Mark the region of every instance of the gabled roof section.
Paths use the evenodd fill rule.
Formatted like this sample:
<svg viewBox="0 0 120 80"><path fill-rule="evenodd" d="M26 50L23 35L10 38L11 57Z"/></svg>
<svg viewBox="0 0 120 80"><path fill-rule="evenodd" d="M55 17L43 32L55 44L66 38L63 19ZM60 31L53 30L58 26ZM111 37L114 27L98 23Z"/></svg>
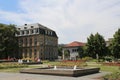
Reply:
<svg viewBox="0 0 120 80"><path fill-rule="evenodd" d="M76 41L73 42L66 45L64 46L67 47L76 47L81 46L85 46L85 43Z"/></svg>

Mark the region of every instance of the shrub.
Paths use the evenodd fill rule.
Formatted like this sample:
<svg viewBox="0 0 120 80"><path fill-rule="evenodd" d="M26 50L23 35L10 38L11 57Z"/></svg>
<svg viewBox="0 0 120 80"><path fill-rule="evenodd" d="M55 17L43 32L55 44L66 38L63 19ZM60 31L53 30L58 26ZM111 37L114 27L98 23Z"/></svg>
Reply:
<svg viewBox="0 0 120 80"><path fill-rule="evenodd" d="M114 58L110 56L106 56L104 59L105 61L112 62L113 59L114 61Z"/></svg>
<svg viewBox="0 0 120 80"><path fill-rule="evenodd" d="M28 65L16 63L1 63L0 65L0 69L4 69L11 68L19 68L28 67Z"/></svg>
<svg viewBox="0 0 120 80"><path fill-rule="evenodd" d="M114 72L114 73L106 75L102 78L105 80L120 80L120 72Z"/></svg>
<svg viewBox="0 0 120 80"><path fill-rule="evenodd" d="M49 60L42 60L43 63L49 63Z"/></svg>
<svg viewBox="0 0 120 80"><path fill-rule="evenodd" d="M92 57L85 57L83 58L82 59L82 60L87 61L88 61L92 60Z"/></svg>

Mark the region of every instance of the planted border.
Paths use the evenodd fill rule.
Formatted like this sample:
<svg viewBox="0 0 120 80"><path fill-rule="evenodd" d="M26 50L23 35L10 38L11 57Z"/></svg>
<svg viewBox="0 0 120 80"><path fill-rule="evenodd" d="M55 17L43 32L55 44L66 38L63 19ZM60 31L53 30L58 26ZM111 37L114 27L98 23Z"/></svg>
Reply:
<svg viewBox="0 0 120 80"><path fill-rule="evenodd" d="M1 63L0 65L0 69L4 69L11 68L22 68L27 67L29 66L25 64L13 63Z"/></svg>

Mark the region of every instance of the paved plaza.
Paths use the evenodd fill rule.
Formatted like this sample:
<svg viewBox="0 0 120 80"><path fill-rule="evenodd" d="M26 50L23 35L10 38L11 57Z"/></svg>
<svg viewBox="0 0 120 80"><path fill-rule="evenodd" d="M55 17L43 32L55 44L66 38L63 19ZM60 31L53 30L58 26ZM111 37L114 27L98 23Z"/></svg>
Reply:
<svg viewBox="0 0 120 80"><path fill-rule="evenodd" d="M99 78L104 75L109 73L105 72L102 72L94 74L84 76L78 77L73 77L59 76L45 75L34 74L30 74L16 73L8 73L0 72L0 80L101 80Z"/></svg>

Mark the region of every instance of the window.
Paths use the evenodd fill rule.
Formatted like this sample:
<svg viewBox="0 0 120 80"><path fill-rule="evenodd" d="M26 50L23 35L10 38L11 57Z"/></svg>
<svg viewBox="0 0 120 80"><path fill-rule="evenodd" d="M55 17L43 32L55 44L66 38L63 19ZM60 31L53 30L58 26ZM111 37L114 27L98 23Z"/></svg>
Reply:
<svg viewBox="0 0 120 80"><path fill-rule="evenodd" d="M34 28L34 26L31 26L31 28Z"/></svg>
<svg viewBox="0 0 120 80"><path fill-rule="evenodd" d="M29 42L31 43L29 43L31 47L32 45L32 39L31 37Z"/></svg>
<svg viewBox="0 0 120 80"><path fill-rule="evenodd" d="M25 49L24 56L26 59L27 57L27 49Z"/></svg>
<svg viewBox="0 0 120 80"><path fill-rule="evenodd" d="M47 30L46 29L45 33L48 34Z"/></svg>
<svg viewBox="0 0 120 80"><path fill-rule="evenodd" d="M28 42L26 37L25 40L25 46L27 46Z"/></svg>
<svg viewBox="0 0 120 80"><path fill-rule="evenodd" d="M52 36L52 31L51 34Z"/></svg>
<svg viewBox="0 0 120 80"><path fill-rule="evenodd" d="M19 54L18 55L20 59L22 56L22 49L19 49Z"/></svg>
<svg viewBox="0 0 120 80"><path fill-rule="evenodd" d="M20 28L17 29L20 30Z"/></svg>
<svg viewBox="0 0 120 80"><path fill-rule="evenodd" d="M20 32L17 32L17 35L20 35Z"/></svg>
<svg viewBox="0 0 120 80"><path fill-rule="evenodd" d="M30 49L29 52L29 57L32 58L32 49Z"/></svg>
<svg viewBox="0 0 120 80"><path fill-rule="evenodd" d="M34 30L31 30L31 34L35 33L34 32Z"/></svg>
<svg viewBox="0 0 120 80"><path fill-rule="evenodd" d="M22 31L22 35L24 35L24 31Z"/></svg>
<svg viewBox="0 0 120 80"><path fill-rule="evenodd" d="M34 51L35 55L37 51L35 48Z"/></svg>
<svg viewBox="0 0 120 80"><path fill-rule="evenodd" d="M37 37L35 37L34 40L34 44L36 47L37 43Z"/></svg>
<svg viewBox="0 0 120 80"><path fill-rule="evenodd" d="M34 57L37 58L37 51L38 50L34 49Z"/></svg>
<svg viewBox="0 0 120 80"><path fill-rule="evenodd" d="M19 46L22 46L23 44L23 39L19 39Z"/></svg>
<svg viewBox="0 0 120 80"><path fill-rule="evenodd" d="M27 29L27 27L24 27L24 29Z"/></svg>
<svg viewBox="0 0 120 80"><path fill-rule="evenodd" d="M28 31L27 29L26 34L29 34L29 30Z"/></svg>
<svg viewBox="0 0 120 80"><path fill-rule="evenodd" d="M35 31L35 33L38 33L38 27Z"/></svg>

